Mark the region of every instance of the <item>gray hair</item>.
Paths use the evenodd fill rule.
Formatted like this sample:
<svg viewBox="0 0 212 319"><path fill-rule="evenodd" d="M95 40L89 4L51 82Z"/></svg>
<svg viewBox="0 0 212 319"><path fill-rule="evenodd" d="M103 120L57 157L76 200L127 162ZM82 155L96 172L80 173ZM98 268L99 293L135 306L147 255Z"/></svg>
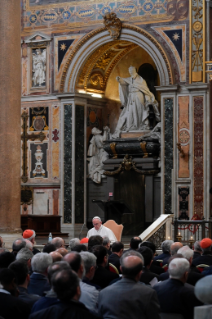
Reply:
<svg viewBox="0 0 212 319"><path fill-rule="evenodd" d="M107 237L103 237L103 246L108 245L106 244L110 243L110 239Z"/></svg>
<svg viewBox="0 0 212 319"><path fill-rule="evenodd" d="M200 241L196 241L194 244L194 250L201 252L202 252L202 249L200 245Z"/></svg>
<svg viewBox="0 0 212 319"><path fill-rule="evenodd" d="M75 246L80 244L80 242L79 238L72 238L69 242L69 246L72 251L72 248L76 247Z"/></svg>
<svg viewBox="0 0 212 319"><path fill-rule="evenodd" d="M94 219L99 219L101 222L101 218L98 216L96 216L92 218L92 222Z"/></svg>
<svg viewBox="0 0 212 319"><path fill-rule="evenodd" d="M189 261L192 257L193 258L194 251L189 248L190 247L186 245L186 246L181 247L177 252L178 254L182 254L184 258L185 258Z"/></svg>
<svg viewBox="0 0 212 319"><path fill-rule="evenodd" d="M189 271L190 265L187 259L183 258L175 258L170 262L168 270L170 277L170 278L177 279L181 279L184 274Z"/></svg>
<svg viewBox="0 0 212 319"><path fill-rule="evenodd" d="M162 247L161 245L163 253L168 252L170 253L171 247L171 246L174 242L171 240L166 240L162 242Z"/></svg>
<svg viewBox="0 0 212 319"><path fill-rule="evenodd" d="M27 262L30 258L31 260L33 256L34 256L32 252L32 251L25 247L26 248L22 248L18 253L16 257L16 261L17 260L21 259Z"/></svg>
<svg viewBox="0 0 212 319"><path fill-rule="evenodd" d="M24 240L26 243L26 248L27 248L31 250L33 249L33 245L32 242L27 239L24 239Z"/></svg>
<svg viewBox="0 0 212 319"><path fill-rule="evenodd" d="M81 257L84 263L85 271L86 275L87 274L92 266L96 266L96 262L97 258L94 254L89 252L83 252L85 251L81 252L80 253Z"/></svg>
<svg viewBox="0 0 212 319"><path fill-rule="evenodd" d="M121 256L120 261L120 263L123 267L123 262L126 257L132 256L136 256L140 258L142 262L143 266L144 264L144 259L142 255L138 252L133 250L129 250L131 251L128 251Z"/></svg>
<svg viewBox="0 0 212 319"><path fill-rule="evenodd" d="M51 244L55 245L55 246L57 249L61 247L64 243L64 240L60 237L56 237L52 239Z"/></svg>
<svg viewBox="0 0 212 319"><path fill-rule="evenodd" d="M12 247L13 251L18 251L25 247L26 247L26 241L25 243L24 239L20 238L18 239L16 239L13 243Z"/></svg>
<svg viewBox="0 0 212 319"><path fill-rule="evenodd" d="M53 262L53 260L52 256L47 253L36 253L38 254L34 255L31 261L31 264L33 272L44 273L47 269Z"/></svg>

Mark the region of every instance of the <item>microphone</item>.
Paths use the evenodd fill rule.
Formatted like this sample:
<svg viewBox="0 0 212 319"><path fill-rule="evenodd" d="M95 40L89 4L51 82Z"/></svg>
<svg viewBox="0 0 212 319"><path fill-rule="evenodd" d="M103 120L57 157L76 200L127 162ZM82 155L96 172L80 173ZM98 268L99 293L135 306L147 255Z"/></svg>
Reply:
<svg viewBox="0 0 212 319"><path fill-rule="evenodd" d="M81 239L80 237L83 229L85 225L85 223L84 223L79 234L78 238Z"/></svg>

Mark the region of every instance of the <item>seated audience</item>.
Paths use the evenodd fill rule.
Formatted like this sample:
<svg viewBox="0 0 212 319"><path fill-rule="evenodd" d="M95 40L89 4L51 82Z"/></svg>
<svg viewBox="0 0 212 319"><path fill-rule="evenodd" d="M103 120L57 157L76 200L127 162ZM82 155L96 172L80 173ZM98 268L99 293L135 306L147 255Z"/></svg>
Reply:
<svg viewBox="0 0 212 319"><path fill-rule="evenodd" d="M183 244L180 242L174 242L171 246L171 256L175 255L177 253L179 249L183 247Z"/></svg>
<svg viewBox="0 0 212 319"><path fill-rule="evenodd" d="M53 244L56 248L57 249L61 248L65 248L65 242L63 238L60 237L56 237L52 239L51 244Z"/></svg>
<svg viewBox="0 0 212 319"><path fill-rule="evenodd" d="M48 243L44 246L43 251L43 252L48 253L55 251L56 249L55 245L50 242L51 243Z"/></svg>
<svg viewBox="0 0 212 319"><path fill-rule="evenodd" d="M69 247L71 251L73 247L80 244L80 239L78 238L72 238L69 242Z"/></svg>
<svg viewBox="0 0 212 319"><path fill-rule="evenodd" d="M188 273L190 266L188 261L184 258L175 258L170 262L168 271L169 271L170 278L166 280L155 285L153 288L157 293L157 294L161 309L161 312L168 313L177 313L182 314L185 319L193 319L193 312L195 306L200 306L201 304L195 296L194 291L194 287L192 286L185 285L187 279Z"/></svg>
<svg viewBox="0 0 212 319"><path fill-rule="evenodd" d="M111 255L112 254L111 249L111 243L109 238L105 236L104 238L103 236L103 244L102 245L107 249L108 255Z"/></svg>
<svg viewBox="0 0 212 319"><path fill-rule="evenodd" d="M15 274L12 270L8 269L4 269L0 271L0 287L1 285L0 292L0 316L1 316L5 319L10 319L14 318L19 319L28 319L30 312L30 307L27 303L22 300L18 298L18 291L16 281Z"/></svg>
<svg viewBox="0 0 212 319"><path fill-rule="evenodd" d="M153 253L153 260L150 267L150 271L158 275L159 275L165 272L163 268L159 265L161 264L155 260L154 259L156 252L156 248L155 244L149 241L146 241L141 243L140 242L139 247L143 247L143 246L147 247L151 249Z"/></svg>
<svg viewBox="0 0 212 319"><path fill-rule="evenodd" d="M201 264L205 264L211 266L212 266L212 250L211 252L212 240L209 238L205 238L200 241L200 246L202 250L203 254L198 257L195 258L192 263L193 266L197 266Z"/></svg>
<svg viewBox="0 0 212 319"><path fill-rule="evenodd" d="M136 319L140 318L153 319L159 319L159 309L160 309L155 291L151 288L147 286L140 283L139 280L142 272L143 264L143 258L140 253L132 250L122 255L121 260L121 269L123 276L121 280L108 287L104 289L100 292L99 303L99 313L104 319L109 318L126 319L124 318Z"/></svg>
<svg viewBox="0 0 212 319"><path fill-rule="evenodd" d="M140 243L141 245L142 241L140 237L132 237L130 241L130 247L129 249L124 251L124 253L129 252L127 251L135 250L135 252L138 248Z"/></svg>
<svg viewBox="0 0 212 319"><path fill-rule="evenodd" d="M30 277L28 271L28 267L25 261L23 260L17 260L10 264L10 265L8 268L12 270L14 272L16 280L16 283L18 286L19 295L18 298L24 301L32 308L33 304L40 299L40 296L33 294L29 294L28 290L28 286L30 279Z"/></svg>
<svg viewBox="0 0 212 319"><path fill-rule="evenodd" d="M57 262L62 261L63 257L58 251L53 251L48 254L52 257L53 260L53 263Z"/></svg>
<svg viewBox="0 0 212 319"><path fill-rule="evenodd" d="M97 264L98 268L97 268L94 276L92 280L92 284L93 283L100 286L102 289L106 287L113 281L119 279L119 275L115 273L113 273L106 269L106 267L108 264L108 258L107 249L104 247L100 245L93 246L92 251L92 252L97 258Z"/></svg>
<svg viewBox="0 0 212 319"><path fill-rule="evenodd" d="M63 257L67 254L68 254L68 250L66 248L62 248L62 247L56 250L56 251L60 253Z"/></svg>
<svg viewBox="0 0 212 319"><path fill-rule="evenodd" d="M91 236L88 241L88 251L91 251L93 246L99 245L103 245L103 238L101 236L97 235L95 236Z"/></svg>
<svg viewBox="0 0 212 319"><path fill-rule="evenodd" d="M3 252L0 255L0 269L7 268L8 268L8 267L11 263L15 261L15 258L13 254L7 251Z"/></svg>
<svg viewBox="0 0 212 319"><path fill-rule="evenodd" d="M36 294L40 296L43 296L45 292L50 290L50 286L47 277L47 270L49 266L53 263L53 259L52 258L49 254L45 253L39 253L35 255L34 255L31 261L31 265L33 273L32 274L30 278L30 282L28 288L29 293L32 294Z"/></svg>
<svg viewBox="0 0 212 319"><path fill-rule="evenodd" d="M150 248L143 246L139 248L138 251L143 257L144 259L144 264L143 271L140 278L140 281L148 285L152 285L151 284L150 282L155 278L156 278L158 282L159 277L158 275L150 271L150 267L153 260L153 254Z"/></svg>
<svg viewBox="0 0 212 319"><path fill-rule="evenodd" d="M83 244L81 244L74 246L72 249L72 251L75 251L80 253L82 251L87 251L87 247Z"/></svg>
<svg viewBox="0 0 212 319"><path fill-rule="evenodd" d="M76 274L71 270L63 270L58 272L53 275L52 282L53 288L56 293L58 298L60 301L59 303L48 308L34 313L30 315L29 319L61 319L93 319L97 317L90 313L88 309L80 302L79 303L80 293L79 280Z"/></svg>
<svg viewBox="0 0 212 319"><path fill-rule="evenodd" d="M26 247L26 243L24 239L20 238L18 239L17 239L13 242L12 247L12 253L14 254L15 258L19 250L21 250L21 249Z"/></svg>
<svg viewBox="0 0 212 319"><path fill-rule="evenodd" d="M162 254L159 255L154 257L154 260L162 260L163 265L168 264L168 261L171 256L171 246L174 242L171 240L167 240L163 241L161 246L162 250Z"/></svg>
<svg viewBox="0 0 212 319"><path fill-rule="evenodd" d="M62 262L56 262L48 267L48 276L49 282L51 286L51 289L47 292L45 296L40 298L34 305L31 311L31 313L33 313L47 308L58 303L58 299L57 296L52 287L52 278L54 274L55 273L59 271L64 270L70 269L70 267L68 263L64 261L60 261Z"/></svg>
<svg viewBox="0 0 212 319"><path fill-rule="evenodd" d="M22 237L23 235L23 239L27 239L31 242L33 246L33 250L32 251L34 255L38 253L40 253L40 251L34 247L35 241L35 237L36 235L34 230L33 230L28 229L24 231Z"/></svg>
<svg viewBox="0 0 212 319"><path fill-rule="evenodd" d="M33 255L32 251L27 248L22 248L18 253L16 257L16 260L24 260L27 265L27 266L30 271L31 267L31 259L32 259L34 255Z"/></svg>
<svg viewBox="0 0 212 319"><path fill-rule="evenodd" d="M80 254L76 252L71 252L65 256L63 260L67 261L70 266L72 270L76 272L79 278L79 279L81 294L79 301L83 303L88 309L94 313L97 313L98 307L98 301L99 293L96 288L81 281L83 277L84 273L84 265L83 260Z"/></svg>
<svg viewBox="0 0 212 319"><path fill-rule="evenodd" d="M200 241L196 241L194 244L194 252L193 259L195 259L200 256L201 256L203 251L202 250L200 246Z"/></svg>
<svg viewBox="0 0 212 319"><path fill-rule="evenodd" d="M97 258L93 253L87 252L81 252L80 254L82 259L84 263L84 267L85 271L84 277L82 279L83 282L94 287L99 290L101 289L101 287L91 282L91 281L93 278L97 267L96 262Z"/></svg>
<svg viewBox="0 0 212 319"><path fill-rule="evenodd" d="M123 243L119 242L116 242L112 244L112 254L109 256L108 261L108 262L112 264L116 267L120 274L120 259L122 255L124 250L124 246Z"/></svg>
<svg viewBox="0 0 212 319"><path fill-rule="evenodd" d="M212 275L205 277L199 280L195 286L194 290L196 298L199 300L204 304L208 305L210 304L211 306L212 302Z"/></svg>
<svg viewBox="0 0 212 319"><path fill-rule="evenodd" d="M26 243L26 248L27 248L32 251L33 251L33 246L32 242L27 239L24 239L24 240Z"/></svg>

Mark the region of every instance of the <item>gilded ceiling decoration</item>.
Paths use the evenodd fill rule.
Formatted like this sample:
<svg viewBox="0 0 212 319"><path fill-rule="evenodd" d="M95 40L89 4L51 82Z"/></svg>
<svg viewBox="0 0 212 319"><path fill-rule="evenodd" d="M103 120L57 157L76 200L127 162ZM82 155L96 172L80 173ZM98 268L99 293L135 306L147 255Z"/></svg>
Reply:
<svg viewBox="0 0 212 319"><path fill-rule="evenodd" d="M82 89L89 92L104 93L107 83L109 77L113 69L120 59L126 54L138 46L135 44L125 41L116 41L105 44L93 53L88 58L80 70L76 87L78 90Z"/></svg>

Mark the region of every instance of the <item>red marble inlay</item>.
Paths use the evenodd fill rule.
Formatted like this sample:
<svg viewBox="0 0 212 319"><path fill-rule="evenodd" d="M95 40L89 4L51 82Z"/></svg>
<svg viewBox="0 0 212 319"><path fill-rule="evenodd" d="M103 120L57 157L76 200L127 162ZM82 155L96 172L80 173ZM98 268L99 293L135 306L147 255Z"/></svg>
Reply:
<svg viewBox="0 0 212 319"><path fill-rule="evenodd" d="M199 97L194 97L193 101L194 103L194 215L196 214L199 216L203 217L203 96L197 96Z"/></svg>

